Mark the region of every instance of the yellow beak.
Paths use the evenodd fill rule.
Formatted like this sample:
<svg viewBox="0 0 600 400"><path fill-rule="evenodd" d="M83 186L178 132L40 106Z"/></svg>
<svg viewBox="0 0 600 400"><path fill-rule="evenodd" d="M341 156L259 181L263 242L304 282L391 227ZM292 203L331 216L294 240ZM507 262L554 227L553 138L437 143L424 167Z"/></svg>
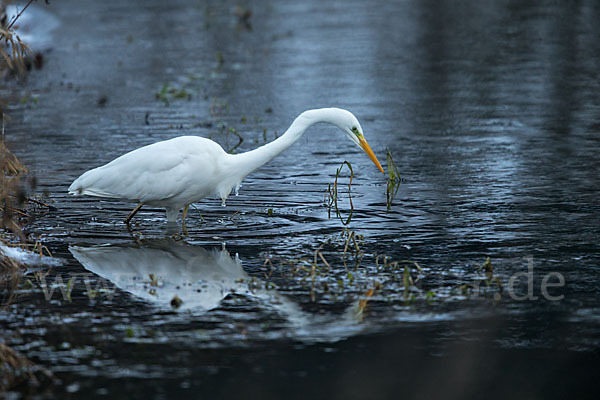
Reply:
<svg viewBox="0 0 600 400"><path fill-rule="evenodd" d="M373 162L384 175L385 175L385 173L380 163L372 150L369 145L364 138L360 137L359 138L360 146L366 153Z"/></svg>

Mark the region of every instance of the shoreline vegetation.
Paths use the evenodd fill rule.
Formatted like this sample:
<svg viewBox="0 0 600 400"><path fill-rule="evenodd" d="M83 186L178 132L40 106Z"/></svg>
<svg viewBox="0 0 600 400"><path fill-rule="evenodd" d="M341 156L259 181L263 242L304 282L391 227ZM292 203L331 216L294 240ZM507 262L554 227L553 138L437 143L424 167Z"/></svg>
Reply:
<svg viewBox="0 0 600 400"><path fill-rule="evenodd" d="M34 0L29 0L23 8L13 17L8 16L6 10L8 2L0 0L0 54L2 61L0 64L0 71L5 77L11 73L15 74L19 77L23 77L26 71L31 65L29 58L32 53L28 45L22 41L17 32L18 26L16 23L21 15L22 15Z"/></svg>
<svg viewBox="0 0 600 400"><path fill-rule="evenodd" d="M29 241L22 228L33 219L32 205L40 201L27 197L26 186L35 187L35 179L28 176L28 170L6 146L4 140L6 116L4 110L6 103L4 99L0 99L1 128L0 151L0 204L1 220L3 231L0 237L0 243L3 248L14 246L25 248L29 247ZM15 17L9 18L6 12L6 2L0 0L0 79L8 80L12 75L19 79L24 77L31 64L31 52L27 44L22 41L17 33L16 21L34 0L30 0ZM0 392L22 387L26 392L28 387L38 387L54 379L51 372L31 361L17 351L0 341ZM16 259L9 257L0 249L0 311L5 311L15 298L15 292L25 272L25 266Z"/></svg>

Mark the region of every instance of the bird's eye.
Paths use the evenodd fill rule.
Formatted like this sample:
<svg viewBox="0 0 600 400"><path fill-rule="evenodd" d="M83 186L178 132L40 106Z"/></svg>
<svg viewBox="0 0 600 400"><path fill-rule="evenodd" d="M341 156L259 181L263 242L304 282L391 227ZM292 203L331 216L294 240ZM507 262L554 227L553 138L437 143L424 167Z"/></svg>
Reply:
<svg viewBox="0 0 600 400"><path fill-rule="evenodd" d="M355 126L353 126L351 130L354 132L357 132L357 127Z"/></svg>

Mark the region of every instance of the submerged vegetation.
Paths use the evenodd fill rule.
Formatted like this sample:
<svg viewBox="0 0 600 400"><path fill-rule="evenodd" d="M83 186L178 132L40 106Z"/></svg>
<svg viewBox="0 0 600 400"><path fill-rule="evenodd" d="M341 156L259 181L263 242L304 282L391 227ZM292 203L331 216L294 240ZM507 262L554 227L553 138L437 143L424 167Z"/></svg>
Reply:
<svg viewBox="0 0 600 400"><path fill-rule="evenodd" d="M401 178L398 170L395 164L390 151L386 147L386 155L388 171L389 176L387 180L386 194L387 204L387 210L390 211L391 209L392 203L399 189L401 182Z"/></svg>
<svg viewBox="0 0 600 400"><path fill-rule="evenodd" d="M494 274L489 257L481 266L467 271L462 275L450 276L446 273L424 265L414 260L396 260L384 254L369 254L365 252L365 237L345 227L340 233L321 243L312 253L301 257L283 258L268 256L263 263L264 276L268 279L263 285L284 285L297 291L302 287L310 297L312 302L334 302L359 300L361 313L365 310L367 301L385 303L402 301L405 306L415 303L421 303L425 305L452 300L486 299L490 293L495 301L501 300L502 284L500 278Z"/></svg>
<svg viewBox="0 0 600 400"><path fill-rule="evenodd" d="M350 162L344 161L336 171L334 182L329 184L325 196L324 203L328 210L328 217L331 218L331 210L334 209L336 217L339 218L343 225L348 225L351 221L354 210L351 193L351 187L354 176L353 170ZM338 186L338 181L344 168L345 165L350 173L349 180L347 185L348 189L347 191L349 204L349 212L348 217L344 218L338 204L340 192Z"/></svg>
<svg viewBox="0 0 600 400"><path fill-rule="evenodd" d="M156 98L162 101L167 107L175 99L185 99L190 100L192 97L192 93L185 87L177 86L170 84L165 84L156 94Z"/></svg>
<svg viewBox="0 0 600 400"><path fill-rule="evenodd" d="M351 187L354 175L351 163L345 160L338 169L337 167L335 178L333 183L329 183L324 199L324 204L328 211L328 218L331 218L332 208L336 216L345 226L349 224L352 218L354 209L351 192ZM386 195L387 211L391 211L392 203L399 189L401 182L401 177L388 148L386 154L389 178L387 178L386 189ZM348 216L344 218L340 205L339 207L340 198L339 181L342 177L342 172L345 166L348 169L350 174L347 186L348 204L349 202Z"/></svg>

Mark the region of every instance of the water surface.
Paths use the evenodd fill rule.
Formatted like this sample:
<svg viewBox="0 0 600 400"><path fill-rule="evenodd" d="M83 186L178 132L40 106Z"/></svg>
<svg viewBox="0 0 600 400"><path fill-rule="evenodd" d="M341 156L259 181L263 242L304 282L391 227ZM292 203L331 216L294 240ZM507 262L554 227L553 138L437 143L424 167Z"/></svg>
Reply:
<svg viewBox="0 0 600 400"><path fill-rule="evenodd" d="M599 8L595 2L528 4L520 2L359 2L243 3L252 13L249 26L238 19L234 2L64 2L43 7L60 21L42 70L32 72L25 83L8 83L1 95L19 99L28 94L37 100L10 106L5 140L38 179L38 187L57 209L38 218L30 229L65 265L49 270L46 281L75 278L70 303L56 290L50 302L36 285L2 314L0 328L3 340L59 376L71 392L161 397L178 390L182 395L259 393L265 398L324 396L346 398L403 392L403 397L505 395L518 388L520 397L558 397L574 388L592 388L599 346L598 270L599 104ZM124 202L68 197L66 188L79 174L140 146L185 134L209 137L231 150L239 141L228 129L233 127L244 139L236 151L247 151L281 134L300 111L325 106L344 107L357 115L371 146L382 161L388 147L404 180L390 212L386 210L386 180L367 158L334 127L317 125L283 155L247 177L238 197L232 196L224 209L216 199L202 200L188 216L188 236L181 238L167 229L163 210L150 208L137 214L132 232L121 223L132 207ZM347 255L351 279L343 262L344 226L323 207L324 192L344 159L353 163L353 218L348 228L363 237L361 265L354 271L355 259ZM532 299L518 300L483 283L481 296L466 296L460 286L485 279L476 269L489 257L504 287L513 275L533 268ZM423 272L411 271L419 286L405 296L403 270L379 269L377 256L418 262ZM332 267L314 278L308 270L318 248ZM566 284L548 290L561 301L549 301L541 292L542 279L555 284L559 273ZM515 295L527 296L526 278L517 283ZM175 294L183 303L176 312L170 304ZM159 94L174 88L184 99ZM558 377L565 383L561 389L550 389Z"/></svg>

